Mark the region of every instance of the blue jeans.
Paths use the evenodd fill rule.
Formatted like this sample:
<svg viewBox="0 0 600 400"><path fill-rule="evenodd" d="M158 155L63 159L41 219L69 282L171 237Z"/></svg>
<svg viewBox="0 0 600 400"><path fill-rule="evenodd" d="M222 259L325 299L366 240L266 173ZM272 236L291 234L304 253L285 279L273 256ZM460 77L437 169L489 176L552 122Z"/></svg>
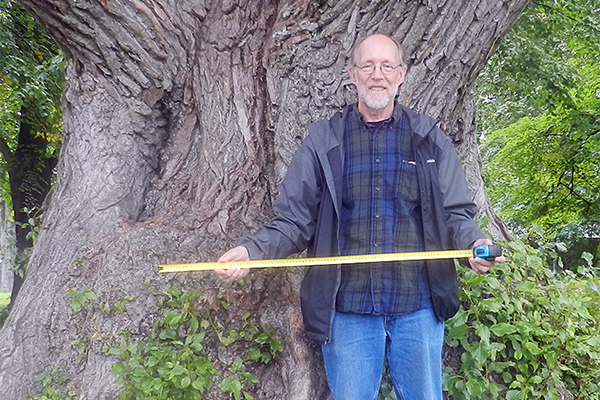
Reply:
<svg viewBox="0 0 600 400"><path fill-rule="evenodd" d="M381 381L384 360L387 359L390 375L398 400L442 400L442 367L441 362L444 331L444 324L438 320L431 307L411 314L394 316L380 316L367 314L335 313L331 342L322 346L327 380L335 400L373 400L377 399Z"/></svg>

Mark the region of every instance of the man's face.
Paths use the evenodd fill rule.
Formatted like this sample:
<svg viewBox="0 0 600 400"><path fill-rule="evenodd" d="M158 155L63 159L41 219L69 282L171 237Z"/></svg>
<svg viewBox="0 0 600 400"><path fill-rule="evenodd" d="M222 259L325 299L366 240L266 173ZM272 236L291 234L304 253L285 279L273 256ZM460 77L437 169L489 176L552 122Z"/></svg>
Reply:
<svg viewBox="0 0 600 400"><path fill-rule="evenodd" d="M393 109L393 104L399 85L403 82L406 71L406 67L399 67L399 56L396 44L387 37L380 35L374 35L364 40L358 49L355 61L355 66L350 69L350 78L357 88L358 93L359 107L364 106L371 112L377 113L387 109ZM398 67L385 73L385 67ZM372 66L372 73L367 66Z"/></svg>

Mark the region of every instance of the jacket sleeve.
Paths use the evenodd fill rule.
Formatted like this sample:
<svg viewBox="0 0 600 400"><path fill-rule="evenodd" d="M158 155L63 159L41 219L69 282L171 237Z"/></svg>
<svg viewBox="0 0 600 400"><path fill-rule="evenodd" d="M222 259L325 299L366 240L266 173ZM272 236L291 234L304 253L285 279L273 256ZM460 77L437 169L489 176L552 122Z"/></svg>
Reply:
<svg viewBox="0 0 600 400"><path fill-rule="evenodd" d="M319 206L322 195L323 180L320 166L310 134L294 155L284 179L281 185L278 197L274 205L275 218L267 224L260 226L256 234L244 237L237 243L247 248L251 259L269 259L286 257L291 254L303 251L309 244L313 238Z"/></svg>
<svg viewBox="0 0 600 400"><path fill-rule="evenodd" d="M473 219L477 211L477 207L472 198L465 175L464 169L452 144L445 134L436 127L437 132L436 140L441 150L438 160L442 160L438 163L440 184L443 196L443 205L445 213L446 221L455 248L466 249L470 247L474 241L485 237Z"/></svg>

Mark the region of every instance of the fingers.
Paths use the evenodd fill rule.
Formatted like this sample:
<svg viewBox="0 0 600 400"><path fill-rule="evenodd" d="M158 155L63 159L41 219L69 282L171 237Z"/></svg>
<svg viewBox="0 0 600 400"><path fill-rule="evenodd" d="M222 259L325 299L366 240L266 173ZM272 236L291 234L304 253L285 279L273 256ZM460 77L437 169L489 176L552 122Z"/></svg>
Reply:
<svg viewBox="0 0 600 400"><path fill-rule="evenodd" d="M245 246L238 246L231 249L225 253L219 258L218 262L222 262L243 261L247 261L250 259L248 251Z"/></svg>
<svg viewBox="0 0 600 400"><path fill-rule="evenodd" d="M469 264L472 270L479 273L487 273L490 269L495 263L496 262L491 262L486 260L482 258L475 257L473 258L469 258Z"/></svg>
<svg viewBox="0 0 600 400"><path fill-rule="evenodd" d="M486 273L497 263L503 263L506 261L504 256L499 256L494 259L494 261L489 261L483 258L477 257L469 258L468 262L470 266L475 272L482 273ZM473 244L472 248L479 246L487 245L491 245L494 243L488 239L477 239Z"/></svg>
<svg viewBox="0 0 600 400"><path fill-rule="evenodd" d="M250 259L248 251L245 246L238 246L223 254L218 261L219 262L247 261ZM247 269L231 268L232 269L215 270L215 274L222 280L226 282L230 282L238 280L243 278L247 276L250 270Z"/></svg>
<svg viewBox="0 0 600 400"><path fill-rule="evenodd" d="M233 269L221 270L216 270L215 273L220 279L226 282L232 282L237 280L242 279L248 275L249 271L248 269L232 268Z"/></svg>
<svg viewBox="0 0 600 400"><path fill-rule="evenodd" d="M488 245L492 245L493 243L492 241L486 238L482 239L478 239L473 243L472 248L479 246Z"/></svg>

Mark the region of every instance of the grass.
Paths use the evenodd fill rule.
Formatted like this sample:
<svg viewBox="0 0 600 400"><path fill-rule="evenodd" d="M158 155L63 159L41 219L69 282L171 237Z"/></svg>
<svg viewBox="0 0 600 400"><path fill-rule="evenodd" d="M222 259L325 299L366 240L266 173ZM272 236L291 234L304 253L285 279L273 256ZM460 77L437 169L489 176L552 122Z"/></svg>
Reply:
<svg viewBox="0 0 600 400"><path fill-rule="evenodd" d="M10 301L11 293L9 292L0 292L0 327L1 329L3 325L8 315L8 310L5 309L8 305Z"/></svg>
<svg viewBox="0 0 600 400"><path fill-rule="evenodd" d="M0 310L4 309L9 303L11 294L10 292L0 292Z"/></svg>

